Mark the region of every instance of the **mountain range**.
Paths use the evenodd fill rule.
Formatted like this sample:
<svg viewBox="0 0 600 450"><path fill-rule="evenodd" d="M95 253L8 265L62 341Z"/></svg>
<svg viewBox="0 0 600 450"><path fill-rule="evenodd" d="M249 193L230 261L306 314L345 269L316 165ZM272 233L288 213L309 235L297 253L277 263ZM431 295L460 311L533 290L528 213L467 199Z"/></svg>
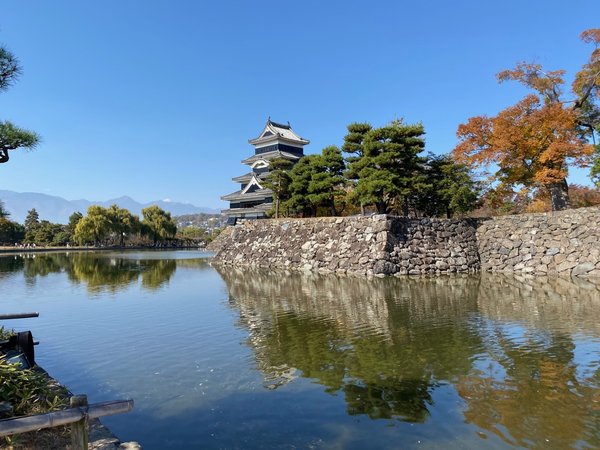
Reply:
<svg viewBox="0 0 600 450"><path fill-rule="evenodd" d="M51 222L65 224L72 213L78 211L85 214L89 206L96 205L107 207L115 203L122 208L128 209L131 213L141 216L141 209L153 205L157 205L164 210L170 212L172 216L203 213L220 214L220 210L206 207L200 207L187 203L183 203L166 200L161 200L145 203L141 203L127 196L123 196L105 201L92 201L83 199L77 200L67 200L61 197L38 193L26 192L22 193L6 190L0 190L0 200L4 205L5 209L10 213L10 219L23 224L28 211L35 207L41 220L47 220Z"/></svg>

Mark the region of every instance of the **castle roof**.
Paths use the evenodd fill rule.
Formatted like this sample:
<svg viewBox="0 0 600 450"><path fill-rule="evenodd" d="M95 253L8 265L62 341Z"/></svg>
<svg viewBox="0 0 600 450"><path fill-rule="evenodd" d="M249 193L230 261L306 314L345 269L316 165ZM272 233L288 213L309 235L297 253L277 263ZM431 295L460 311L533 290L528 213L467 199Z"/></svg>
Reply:
<svg viewBox="0 0 600 450"><path fill-rule="evenodd" d="M243 175L232 178L233 182L245 183L249 182L252 178L254 175L257 179L261 180L265 179L269 172L259 173L250 172Z"/></svg>
<svg viewBox="0 0 600 450"><path fill-rule="evenodd" d="M302 146L307 145L310 141L302 138L293 131L290 124L285 125L271 121L269 117L263 130L257 138L247 141L254 146L278 140L284 140Z"/></svg>
<svg viewBox="0 0 600 450"><path fill-rule="evenodd" d="M270 160L278 158L283 158L294 161L298 160L302 157L291 153L278 150L274 150L274 151L257 154L253 155L250 157L241 161L244 164L251 164L257 161L262 160Z"/></svg>
<svg viewBox="0 0 600 450"><path fill-rule="evenodd" d="M252 192L247 192L245 193L241 190L235 192L221 197L222 200L231 201L240 201L261 200L272 196L272 190L264 188L266 189L257 189Z"/></svg>

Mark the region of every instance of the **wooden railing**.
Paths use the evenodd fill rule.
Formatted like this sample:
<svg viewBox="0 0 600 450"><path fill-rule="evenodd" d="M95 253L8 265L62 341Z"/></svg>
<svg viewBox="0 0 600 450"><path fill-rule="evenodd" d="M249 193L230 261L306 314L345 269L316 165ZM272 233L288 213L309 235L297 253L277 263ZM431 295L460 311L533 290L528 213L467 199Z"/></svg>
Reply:
<svg viewBox="0 0 600 450"><path fill-rule="evenodd" d="M0 420L0 437L21 433L56 427L71 424L71 438L73 450L88 450L88 420L101 417L129 412L133 409L134 403L132 399L106 402L88 405L86 395L80 395L71 397L70 407L72 408L43 414Z"/></svg>
<svg viewBox="0 0 600 450"><path fill-rule="evenodd" d="M39 317L39 313L37 312L29 312L31 313L26 313L6 314L0 314L0 320L19 319L28 318Z"/></svg>
<svg viewBox="0 0 600 450"><path fill-rule="evenodd" d="M71 449L76 450L88 450L88 420L116 414L126 413L132 410L134 403L132 399L112 401L88 405L87 395L77 395L70 398L70 408L43 414L5 419L0 420L0 437L8 436L19 433L23 433L72 424L71 429ZM0 320L18 319L38 317L40 313L33 312L29 313L0 314Z"/></svg>

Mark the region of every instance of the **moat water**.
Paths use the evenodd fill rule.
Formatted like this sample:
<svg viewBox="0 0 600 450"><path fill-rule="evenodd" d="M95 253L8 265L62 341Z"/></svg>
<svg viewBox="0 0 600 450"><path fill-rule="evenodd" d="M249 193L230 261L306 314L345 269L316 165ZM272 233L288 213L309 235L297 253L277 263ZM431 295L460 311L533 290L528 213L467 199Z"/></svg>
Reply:
<svg viewBox="0 0 600 450"><path fill-rule="evenodd" d="M229 449L280 448L391 449L514 448L600 448L600 282L554 278L479 275L426 278L365 279L246 269L212 268L207 254L190 251L171 252L61 253L1 256L0 261L0 312L39 311L41 317L3 323L18 330L30 329L40 344L36 349L37 362L75 393L87 393L90 402L134 398L134 411L102 421L123 440L138 440L147 449L220 448Z"/></svg>

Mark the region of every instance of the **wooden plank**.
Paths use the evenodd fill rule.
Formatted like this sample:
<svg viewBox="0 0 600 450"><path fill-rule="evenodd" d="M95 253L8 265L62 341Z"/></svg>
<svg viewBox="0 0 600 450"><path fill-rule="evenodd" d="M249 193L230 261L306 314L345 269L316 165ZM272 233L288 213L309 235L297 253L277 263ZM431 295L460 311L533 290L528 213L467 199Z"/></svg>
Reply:
<svg viewBox="0 0 600 450"><path fill-rule="evenodd" d="M30 313L25 313L5 314L0 314L0 320L20 319L27 318L39 317L39 313L37 312L28 312Z"/></svg>
<svg viewBox="0 0 600 450"><path fill-rule="evenodd" d="M71 408L67 409L38 415L0 420L0 437L20 433L65 425L79 421L84 417L84 408ZM98 418L111 415L129 412L133 409L134 403L130 398L129 400L122 400L99 403L87 406L87 416L90 418Z"/></svg>

